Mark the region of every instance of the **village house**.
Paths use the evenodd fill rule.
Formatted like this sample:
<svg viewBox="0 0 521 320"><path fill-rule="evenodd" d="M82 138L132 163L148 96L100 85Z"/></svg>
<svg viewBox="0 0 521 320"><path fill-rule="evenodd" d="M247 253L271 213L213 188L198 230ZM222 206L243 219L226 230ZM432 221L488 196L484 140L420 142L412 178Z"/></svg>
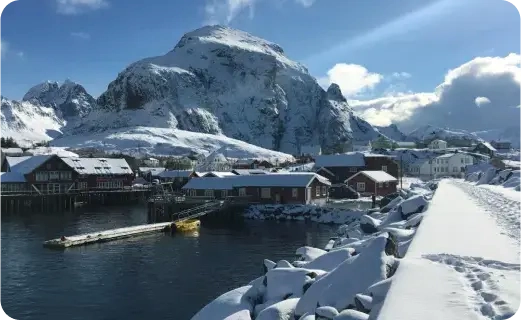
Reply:
<svg viewBox="0 0 521 320"><path fill-rule="evenodd" d="M507 141L496 141L494 140L489 144L497 150L503 151L507 151L511 149L511 142Z"/></svg>
<svg viewBox="0 0 521 320"><path fill-rule="evenodd" d="M218 179L205 177L197 179L190 180L182 189L186 191L189 196L203 196L221 198L231 196L248 197L250 202L255 203L263 203L272 204L276 203L289 204L325 204L328 196L328 188L330 184L329 180L317 174L308 172L309 173L279 173L238 176L229 176Z"/></svg>
<svg viewBox="0 0 521 320"><path fill-rule="evenodd" d="M394 157L389 155L375 154L364 154L365 167L364 168L365 171L384 171L397 178L399 177L399 167L398 163L394 159Z"/></svg>
<svg viewBox="0 0 521 320"><path fill-rule="evenodd" d="M158 174L158 177L161 182L172 182L172 188L176 190L179 189L187 183L191 178L196 177L194 170L166 170Z"/></svg>
<svg viewBox="0 0 521 320"><path fill-rule="evenodd" d="M124 158L79 158L61 158L63 162L64 162L76 172L78 173L78 179L76 183L76 189L103 190L123 189L123 188L132 186L132 182L135 178L135 175L130 166Z"/></svg>
<svg viewBox="0 0 521 320"><path fill-rule="evenodd" d="M321 146L319 145L305 145L300 147L300 156L303 157L314 157L322 154Z"/></svg>
<svg viewBox="0 0 521 320"><path fill-rule="evenodd" d="M315 160L315 166L314 168L315 172L329 179L333 183L343 183L346 179L355 174L359 171L364 170L366 164L364 156L362 153L345 153L347 154L325 155L317 156Z"/></svg>
<svg viewBox="0 0 521 320"><path fill-rule="evenodd" d="M158 167L160 165L160 161L158 159L150 157L143 160L143 162L146 166L151 167Z"/></svg>
<svg viewBox="0 0 521 320"><path fill-rule="evenodd" d="M495 154L497 150L489 143L487 142L479 142L472 151L478 153L489 156L490 157L494 157Z"/></svg>
<svg viewBox="0 0 521 320"><path fill-rule="evenodd" d="M138 170L138 175L146 180L150 182L155 179L160 179L160 178L159 174L165 171L166 170L165 168L157 167L139 167Z"/></svg>
<svg viewBox="0 0 521 320"><path fill-rule="evenodd" d="M385 196L389 194L397 192L397 179L384 171L361 171L347 179L345 182L348 186L352 188L362 195L366 196L370 195L381 196Z"/></svg>
<svg viewBox="0 0 521 320"><path fill-rule="evenodd" d="M273 164L266 160L250 159L240 159L233 163L232 168L235 169L265 169L272 168Z"/></svg>
<svg viewBox="0 0 521 320"><path fill-rule="evenodd" d="M465 170L466 166L473 164L473 157L466 153L458 152L456 153L448 153L437 157L432 160L433 168L433 172L435 177L446 176L459 177L463 177Z"/></svg>
<svg viewBox="0 0 521 320"><path fill-rule="evenodd" d="M432 150L443 150L447 148L448 146L447 142L443 140L439 139L435 139L428 144L428 148Z"/></svg>
<svg viewBox="0 0 521 320"><path fill-rule="evenodd" d="M1 180L2 188L2 192L33 192L42 194L47 193L64 193L69 190L74 188L74 181L78 178L78 174L71 167L64 163L62 159L55 155L41 155L37 156L6 157L2 165L2 171L7 173L2 174Z"/></svg>
<svg viewBox="0 0 521 320"><path fill-rule="evenodd" d="M434 175L434 171L433 164L431 159L417 159L409 164L408 169L408 175L409 175L420 178L421 179L432 179Z"/></svg>

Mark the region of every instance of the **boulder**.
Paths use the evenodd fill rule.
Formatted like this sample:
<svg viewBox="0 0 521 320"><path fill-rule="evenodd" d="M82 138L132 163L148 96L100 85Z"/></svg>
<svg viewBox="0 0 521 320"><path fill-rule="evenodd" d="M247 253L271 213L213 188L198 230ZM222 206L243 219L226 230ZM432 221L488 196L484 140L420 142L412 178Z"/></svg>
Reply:
<svg viewBox="0 0 521 320"><path fill-rule="evenodd" d="M283 300L268 307L264 309L257 315L256 320L285 320L294 319L294 314L295 308L299 300L298 298L293 298L291 299Z"/></svg>
<svg viewBox="0 0 521 320"><path fill-rule="evenodd" d="M276 263L268 259L264 259L263 265L264 273L265 273L274 268L275 268L276 264Z"/></svg>
<svg viewBox="0 0 521 320"><path fill-rule="evenodd" d="M326 253L328 253L324 250L307 246L303 247L301 247L296 250L296 254L299 261L305 261L307 262L312 261L318 257Z"/></svg>
<svg viewBox="0 0 521 320"><path fill-rule="evenodd" d="M333 320L367 320L369 319L369 315L365 313L356 310L350 309L346 309L339 313Z"/></svg>
<svg viewBox="0 0 521 320"><path fill-rule="evenodd" d="M336 308L329 306L324 306L317 308L315 312L315 319L318 320L331 320L339 314L339 313Z"/></svg>
<svg viewBox="0 0 521 320"><path fill-rule="evenodd" d="M363 215L360 219L360 228L364 233L369 234L375 233L378 232L378 228L381 223L381 221L377 219L371 217L367 215Z"/></svg>
<svg viewBox="0 0 521 320"><path fill-rule="evenodd" d="M357 294L355 297L354 301L357 312L358 311L368 314L371 310L372 300L374 300L370 296L362 294Z"/></svg>
<svg viewBox="0 0 521 320"><path fill-rule="evenodd" d="M416 213L424 212L423 211L427 209L428 203L428 202L423 196L419 195L415 195L407 199L400 204L399 207L401 210L401 216L403 220L407 220L408 217Z"/></svg>

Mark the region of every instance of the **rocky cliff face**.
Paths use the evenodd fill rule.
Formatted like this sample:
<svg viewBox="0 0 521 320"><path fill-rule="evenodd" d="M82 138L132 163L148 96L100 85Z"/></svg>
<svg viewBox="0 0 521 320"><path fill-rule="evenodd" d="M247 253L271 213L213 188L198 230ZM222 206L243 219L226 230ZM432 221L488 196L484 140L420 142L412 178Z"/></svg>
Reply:
<svg viewBox="0 0 521 320"><path fill-rule="evenodd" d="M332 150L352 139L363 141L374 139L379 133L370 125L353 114L338 86L334 84L325 92L303 66L287 58L280 46L240 31L221 26L210 26L185 34L173 50L162 56L147 58L132 64L122 71L97 100L98 108L73 132L94 131L135 126L148 126L166 128L174 128L204 133L221 134L267 148L295 154L302 145L320 144L324 151Z"/></svg>

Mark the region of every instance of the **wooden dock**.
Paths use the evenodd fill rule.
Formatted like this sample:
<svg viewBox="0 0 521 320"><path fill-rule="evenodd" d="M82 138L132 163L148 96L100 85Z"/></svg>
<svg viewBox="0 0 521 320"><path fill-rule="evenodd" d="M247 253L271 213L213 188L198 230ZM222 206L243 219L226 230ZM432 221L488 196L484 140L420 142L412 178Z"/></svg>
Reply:
<svg viewBox="0 0 521 320"><path fill-rule="evenodd" d="M89 244L112 241L118 239L126 238L149 233L160 232L172 229L173 222L164 222L166 223L161 223L142 225L115 229L84 234L50 240L43 243L44 247L59 248L64 248Z"/></svg>

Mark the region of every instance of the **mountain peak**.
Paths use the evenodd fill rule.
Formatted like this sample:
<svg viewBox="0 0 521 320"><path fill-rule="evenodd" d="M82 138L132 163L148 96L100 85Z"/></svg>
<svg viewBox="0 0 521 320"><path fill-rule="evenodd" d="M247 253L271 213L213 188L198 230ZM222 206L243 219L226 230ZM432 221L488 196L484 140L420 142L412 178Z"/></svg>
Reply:
<svg viewBox="0 0 521 320"><path fill-rule="evenodd" d="M327 92L329 100L339 101L343 102L347 102L346 98L344 97L338 84L334 83L332 83L327 90Z"/></svg>

